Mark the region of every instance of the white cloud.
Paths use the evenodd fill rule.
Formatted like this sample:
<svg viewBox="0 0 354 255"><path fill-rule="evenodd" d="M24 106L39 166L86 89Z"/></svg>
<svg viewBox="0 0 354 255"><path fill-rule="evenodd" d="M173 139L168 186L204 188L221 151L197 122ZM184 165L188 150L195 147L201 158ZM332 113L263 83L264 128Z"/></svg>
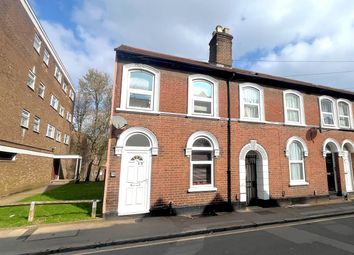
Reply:
<svg viewBox="0 0 354 255"><path fill-rule="evenodd" d="M244 59L248 57L277 61L300 60L304 61L319 60L354 60L354 48L352 44L354 36L354 1L340 0L274 0L270 1L258 0L251 1L245 0L234 1L230 0L212 1L196 0L182 1L153 0L149 1L137 0L98 0L79 2L72 12L73 21L76 25L75 32L59 25L43 21L45 27L75 81L91 66L113 74L114 53L113 48L121 44L127 44L133 46L201 60L208 60L208 45L212 31L217 24L230 27L234 37L234 59ZM258 62L248 63L236 62L236 66L246 66L253 70L279 75L318 73L353 70L352 63L344 63ZM354 73L294 77L312 82L345 88L354 88Z"/></svg>
<svg viewBox="0 0 354 255"><path fill-rule="evenodd" d="M77 29L77 33L64 27L60 24L47 22L42 20L41 22L45 29L49 37L70 75L75 85L78 83L78 79L82 77L86 73L89 68L95 68L101 71L104 71L111 75L113 72L114 61L113 44L109 42L109 38L95 37L89 34L83 29L79 27Z"/></svg>

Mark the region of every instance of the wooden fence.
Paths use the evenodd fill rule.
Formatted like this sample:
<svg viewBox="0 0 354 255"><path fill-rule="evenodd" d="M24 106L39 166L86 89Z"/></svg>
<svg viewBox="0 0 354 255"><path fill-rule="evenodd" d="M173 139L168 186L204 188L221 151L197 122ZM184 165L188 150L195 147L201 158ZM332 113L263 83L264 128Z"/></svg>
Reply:
<svg viewBox="0 0 354 255"><path fill-rule="evenodd" d="M22 202L14 203L2 205L0 205L0 207L8 207L25 206L29 206L28 222L32 222L34 218L35 214L35 206L38 205L50 205L71 204L83 204L92 203L91 217L96 219L97 203L101 202L99 201L101 200L65 200L63 201L42 201Z"/></svg>

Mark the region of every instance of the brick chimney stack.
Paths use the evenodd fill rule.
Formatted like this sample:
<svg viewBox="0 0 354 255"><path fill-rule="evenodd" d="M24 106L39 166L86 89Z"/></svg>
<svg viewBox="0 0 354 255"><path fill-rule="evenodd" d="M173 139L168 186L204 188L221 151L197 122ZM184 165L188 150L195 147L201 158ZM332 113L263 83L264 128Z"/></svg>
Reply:
<svg viewBox="0 0 354 255"><path fill-rule="evenodd" d="M213 35L212 39L210 40L209 47L209 63L212 63L220 66L231 67L232 67L232 41L233 37L230 33L230 29L228 28L223 28L222 26L218 25L212 35Z"/></svg>

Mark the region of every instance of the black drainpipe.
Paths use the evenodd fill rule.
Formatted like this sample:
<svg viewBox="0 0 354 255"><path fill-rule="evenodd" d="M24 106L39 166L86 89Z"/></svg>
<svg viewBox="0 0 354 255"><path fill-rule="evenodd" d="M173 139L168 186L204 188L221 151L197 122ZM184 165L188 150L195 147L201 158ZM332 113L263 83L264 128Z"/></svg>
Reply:
<svg viewBox="0 0 354 255"><path fill-rule="evenodd" d="M230 208L230 210L232 210L232 206L231 189L231 94L230 81L234 78L235 74L234 72L231 77L227 81L227 113L228 117L227 130L227 196L228 204Z"/></svg>

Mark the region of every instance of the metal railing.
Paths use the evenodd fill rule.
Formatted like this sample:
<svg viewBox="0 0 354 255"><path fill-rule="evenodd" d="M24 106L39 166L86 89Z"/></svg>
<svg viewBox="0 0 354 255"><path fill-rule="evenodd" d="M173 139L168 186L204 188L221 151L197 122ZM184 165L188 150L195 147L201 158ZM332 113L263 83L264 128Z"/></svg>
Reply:
<svg viewBox="0 0 354 255"><path fill-rule="evenodd" d="M0 209L2 207L7 207L26 206L30 206L29 209L28 218L28 222L32 222L34 218L35 214L35 206L38 205L50 205L71 204L88 204L92 203L91 218L96 218L97 204L101 201L99 200L65 200L61 201L42 201L22 202L0 205Z"/></svg>

